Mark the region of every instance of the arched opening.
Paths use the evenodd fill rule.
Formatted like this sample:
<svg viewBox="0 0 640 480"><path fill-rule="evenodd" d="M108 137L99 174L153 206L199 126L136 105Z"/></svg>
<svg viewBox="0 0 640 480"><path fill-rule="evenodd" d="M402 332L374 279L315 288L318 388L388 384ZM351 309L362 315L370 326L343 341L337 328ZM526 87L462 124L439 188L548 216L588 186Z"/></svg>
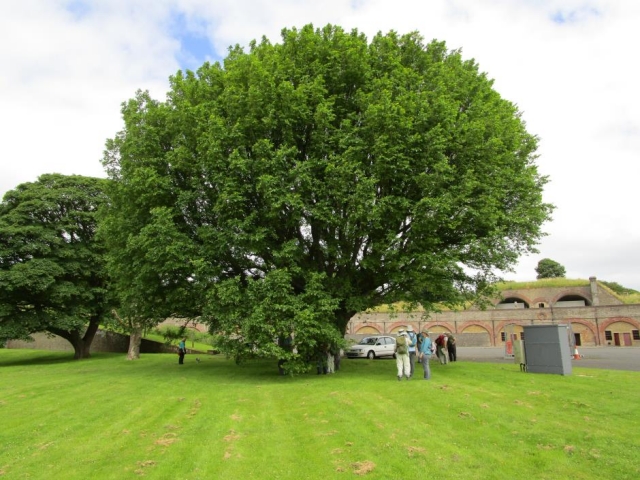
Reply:
<svg viewBox="0 0 640 480"><path fill-rule="evenodd" d="M431 338L434 339L439 335L443 333L452 333L450 329L443 325L434 325L428 328L431 335ZM436 334L436 337L433 336L433 334Z"/></svg>
<svg viewBox="0 0 640 480"><path fill-rule="evenodd" d="M580 295L572 294L570 295L565 295L558 299L554 305L554 307L582 307L590 305L589 300Z"/></svg>
<svg viewBox="0 0 640 480"><path fill-rule="evenodd" d="M356 334L361 335L374 334L378 334L380 333L377 329L372 326L363 326L357 330Z"/></svg>
<svg viewBox="0 0 640 480"><path fill-rule="evenodd" d="M464 340L464 346L475 346L482 347L491 346L491 341L490 332L485 328L479 325L470 325L462 329L461 333Z"/></svg>
<svg viewBox="0 0 640 480"><path fill-rule="evenodd" d="M570 322L571 328L573 335L573 341L576 346L593 346L597 345L597 340L593 331L589 327L582 323L578 322Z"/></svg>
<svg viewBox="0 0 640 480"><path fill-rule="evenodd" d="M530 308L528 303L520 298L513 297L506 298L496 305L496 309L521 309L526 308L526 309Z"/></svg>
<svg viewBox="0 0 640 480"><path fill-rule="evenodd" d="M608 325L605 330L605 340L607 345L614 346L633 346L640 343L640 332L632 324L622 321L618 321Z"/></svg>

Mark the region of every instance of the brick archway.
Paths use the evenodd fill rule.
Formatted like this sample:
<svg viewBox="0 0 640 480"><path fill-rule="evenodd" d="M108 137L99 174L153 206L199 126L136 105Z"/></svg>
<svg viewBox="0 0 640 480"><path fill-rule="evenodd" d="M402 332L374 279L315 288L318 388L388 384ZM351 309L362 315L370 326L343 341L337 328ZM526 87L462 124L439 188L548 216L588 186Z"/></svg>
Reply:
<svg viewBox="0 0 640 480"><path fill-rule="evenodd" d="M614 323L621 322L630 324L636 328L640 330L640 322L628 317L609 317L607 320L603 321L600 325L601 330L604 331L605 328Z"/></svg>
<svg viewBox="0 0 640 480"><path fill-rule="evenodd" d="M626 317L610 317L605 321L603 321L600 327L602 342L603 345L630 346L638 345L639 341L633 339L633 330L640 330L640 322L632 318ZM610 340L606 340L606 330L613 330L610 328L615 325L617 327L614 331ZM620 328L617 324L624 324L630 327L628 331L620 330ZM622 337L618 336L622 333Z"/></svg>
<svg viewBox="0 0 640 480"><path fill-rule="evenodd" d="M449 325L446 325L441 322L427 322L425 324L430 332L433 332L444 333L444 332L453 334L453 332Z"/></svg>
<svg viewBox="0 0 640 480"><path fill-rule="evenodd" d="M506 295L502 298L498 302L494 304L494 307L498 305L507 303L507 304L512 302L506 302L506 300L513 299L521 301L521 302L527 306L524 308L530 308L531 306L531 301L527 296L520 294L522 293L518 293L516 294L512 294Z"/></svg>
<svg viewBox="0 0 640 480"><path fill-rule="evenodd" d="M592 337L592 340L588 343L592 343L594 347L595 346L599 345L598 340L598 333L595 325L589 322L582 320L578 318L568 318L561 323L566 323L571 325L574 335L577 333L573 327L573 325L579 325L586 328ZM582 346L585 346L583 342L585 341L581 339ZM577 339L572 339L572 341L577 341ZM602 335L601 340L605 337Z"/></svg>
<svg viewBox="0 0 640 480"><path fill-rule="evenodd" d="M359 326L357 330L356 329L355 334L362 335L380 334L382 333L378 327L376 325L372 324L366 324L368 325L363 325Z"/></svg>
<svg viewBox="0 0 640 480"><path fill-rule="evenodd" d="M592 304L591 300L585 296L582 292L576 291L572 289L566 289L568 290L563 290L559 293L553 297L552 297L550 305L555 307L558 301L559 302L562 298L567 297L579 297L585 301L585 306L591 306Z"/></svg>
<svg viewBox="0 0 640 480"><path fill-rule="evenodd" d="M469 321L459 326L459 333L465 336L472 346L495 346L492 330L493 330L492 326L488 326L485 322L475 321Z"/></svg>

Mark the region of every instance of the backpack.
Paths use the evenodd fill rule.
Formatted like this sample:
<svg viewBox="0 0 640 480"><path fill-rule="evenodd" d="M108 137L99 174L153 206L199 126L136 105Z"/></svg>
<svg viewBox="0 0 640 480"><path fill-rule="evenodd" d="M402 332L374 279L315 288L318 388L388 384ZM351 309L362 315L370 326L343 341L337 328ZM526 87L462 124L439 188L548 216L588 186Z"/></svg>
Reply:
<svg viewBox="0 0 640 480"><path fill-rule="evenodd" d="M400 354L404 354L408 353L407 340L405 336L401 335L396 338L396 353Z"/></svg>

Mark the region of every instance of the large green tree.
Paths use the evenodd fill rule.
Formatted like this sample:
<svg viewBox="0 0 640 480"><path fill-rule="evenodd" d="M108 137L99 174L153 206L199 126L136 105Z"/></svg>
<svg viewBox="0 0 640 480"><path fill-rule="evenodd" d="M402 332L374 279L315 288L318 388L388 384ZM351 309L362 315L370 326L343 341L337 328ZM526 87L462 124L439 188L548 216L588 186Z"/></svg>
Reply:
<svg viewBox="0 0 640 480"><path fill-rule="evenodd" d="M143 315L199 315L227 340L225 349L239 358L256 351L296 360L309 357L323 345L342 335L353 314L378 304L404 300L422 303L428 309L433 302L457 302L482 292L494 279L493 269L509 269L521 254L533 251L552 208L541 199L545 180L534 166L537 138L527 132L516 105L502 98L476 64L436 40L426 45L418 34L378 34L369 41L363 34L330 25L316 30L312 26L282 30L282 43L253 42L247 52L239 47L231 48L223 64L205 64L196 72L177 72L165 102L156 101L143 91L123 105L124 129L108 143L104 163L114 183L112 215L108 225L119 246L113 265L122 274L123 289L133 295L130 303ZM294 333L293 349L280 348L273 339Z"/></svg>
<svg viewBox="0 0 640 480"><path fill-rule="evenodd" d="M539 261L535 269L537 275L537 279L553 278L566 277L566 272L565 267L559 263L553 260L548 258L544 258Z"/></svg>
<svg viewBox="0 0 640 480"><path fill-rule="evenodd" d="M25 339L35 332L47 332L61 336L73 345L76 359L89 357L91 343L101 321L108 311L103 245L95 239L97 210L104 201L104 185L107 180L80 176L65 176L58 174L45 174L35 182L25 183L6 193L0 207L0 337L4 339Z"/></svg>

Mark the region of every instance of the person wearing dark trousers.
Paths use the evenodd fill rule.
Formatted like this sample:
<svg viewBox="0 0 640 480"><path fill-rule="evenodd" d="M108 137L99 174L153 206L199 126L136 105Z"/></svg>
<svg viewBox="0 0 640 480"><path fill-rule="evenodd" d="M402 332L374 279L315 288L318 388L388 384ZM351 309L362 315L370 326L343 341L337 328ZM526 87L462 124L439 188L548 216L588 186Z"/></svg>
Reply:
<svg viewBox="0 0 640 480"><path fill-rule="evenodd" d="M453 335L449 334L447 340L447 349L449 357L449 362L453 362L457 361L456 341Z"/></svg>
<svg viewBox="0 0 640 480"><path fill-rule="evenodd" d="M183 338L179 343L178 353L179 357L179 364L183 364L184 363L184 359L186 352L186 338Z"/></svg>
<svg viewBox="0 0 640 480"><path fill-rule="evenodd" d="M420 347L418 351L418 354L422 364L424 373L424 380L431 380L431 372L429 362L431 356L433 351L432 348L432 343L430 338L429 333L425 327L421 333L422 340L420 343Z"/></svg>
<svg viewBox="0 0 640 480"><path fill-rule="evenodd" d="M415 367L417 352L417 336L413 329L412 325L409 325L406 331L409 339L409 343L408 345L409 349L410 371L410 375L413 376Z"/></svg>

